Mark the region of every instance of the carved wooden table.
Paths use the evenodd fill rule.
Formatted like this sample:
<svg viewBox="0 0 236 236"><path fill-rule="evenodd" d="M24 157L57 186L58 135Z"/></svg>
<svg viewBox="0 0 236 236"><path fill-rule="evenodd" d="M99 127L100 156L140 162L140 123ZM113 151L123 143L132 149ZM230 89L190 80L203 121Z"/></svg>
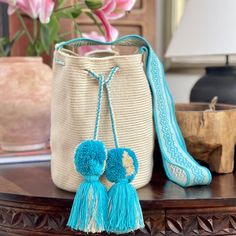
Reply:
<svg viewBox="0 0 236 236"><path fill-rule="evenodd" d="M134 235L185 235L189 236L194 235L236 235L236 174L218 175L214 177L211 185L184 189L169 181L159 172L159 174L155 173L151 183L138 191L142 206L146 225L145 229L131 234ZM72 193L65 192L55 187L50 178L50 168L49 163L38 163L34 164L24 164L0 166L0 235L60 235L80 235L80 232L75 233L66 228L66 223L72 203L73 195Z"/></svg>

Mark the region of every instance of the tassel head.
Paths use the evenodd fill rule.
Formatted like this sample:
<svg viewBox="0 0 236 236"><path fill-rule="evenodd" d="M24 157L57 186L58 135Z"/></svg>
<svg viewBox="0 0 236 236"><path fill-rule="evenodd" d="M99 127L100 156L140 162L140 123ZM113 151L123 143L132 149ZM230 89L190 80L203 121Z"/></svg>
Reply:
<svg viewBox="0 0 236 236"><path fill-rule="evenodd" d="M101 176L104 171L107 152L105 146L102 141L96 140L85 140L79 144L75 151L74 162L77 172L78 172L83 176Z"/></svg>
<svg viewBox="0 0 236 236"><path fill-rule="evenodd" d="M131 149L127 148L115 148L108 151L108 158L107 160L105 173L107 178L110 182L117 183L122 180L126 180L130 182L134 179L138 171L138 163L137 158L135 154Z"/></svg>

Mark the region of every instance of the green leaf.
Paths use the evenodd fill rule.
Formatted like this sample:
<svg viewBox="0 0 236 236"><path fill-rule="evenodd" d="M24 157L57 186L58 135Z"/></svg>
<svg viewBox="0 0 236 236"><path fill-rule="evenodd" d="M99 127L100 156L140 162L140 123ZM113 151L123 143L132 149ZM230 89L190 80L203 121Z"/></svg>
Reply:
<svg viewBox="0 0 236 236"><path fill-rule="evenodd" d="M21 31L16 32L14 36L11 40L7 37L1 37L0 40L0 56L9 56L10 54L11 49L16 41L25 33L23 30L19 30Z"/></svg>
<svg viewBox="0 0 236 236"><path fill-rule="evenodd" d="M28 55L33 56L38 56L42 55L43 51L44 53L44 48L43 48L41 43L40 40L36 40L38 41L34 42L34 44L31 44L31 42L28 46L27 51Z"/></svg>
<svg viewBox="0 0 236 236"><path fill-rule="evenodd" d="M27 54L30 56L34 56L35 53L33 52L35 52L34 47L34 45L30 43L29 44L27 48Z"/></svg>
<svg viewBox="0 0 236 236"><path fill-rule="evenodd" d="M40 40L37 40L35 44L35 51L37 56L40 56L43 52L43 48L41 43Z"/></svg>
<svg viewBox="0 0 236 236"><path fill-rule="evenodd" d="M58 33L59 35L60 25L58 19L57 20L56 16L53 15L51 18L51 20L49 24L48 25L49 30L50 42L53 43L56 39L57 41Z"/></svg>
<svg viewBox="0 0 236 236"><path fill-rule="evenodd" d="M10 42L9 38L5 37L1 37L3 38L0 38L0 56L3 57L3 56L5 57L10 55L11 46L11 42Z"/></svg>
<svg viewBox="0 0 236 236"><path fill-rule="evenodd" d="M59 23L57 18L54 14L51 18L50 22L47 24L41 24L40 27L40 47L42 47L44 51L48 54L50 53L51 46L58 40L59 28Z"/></svg>
<svg viewBox="0 0 236 236"><path fill-rule="evenodd" d="M1 37L0 40L0 45L3 46L9 43L10 43L9 39L5 37Z"/></svg>
<svg viewBox="0 0 236 236"><path fill-rule="evenodd" d="M49 54L50 48L50 43L49 28L47 24L41 24L40 27L40 40L43 48L46 53Z"/></svg>

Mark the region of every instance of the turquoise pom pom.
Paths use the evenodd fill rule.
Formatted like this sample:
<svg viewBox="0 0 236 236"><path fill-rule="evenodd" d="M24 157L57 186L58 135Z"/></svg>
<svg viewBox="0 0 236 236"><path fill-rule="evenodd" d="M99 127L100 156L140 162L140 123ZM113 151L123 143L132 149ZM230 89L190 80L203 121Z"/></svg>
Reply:
<svg viewBox="0 0 236 236"><path fill-rule="evenodd" d="M107 152L105 146L102 141L96 140L85 140L79 144L75 151L74 163L75 163L76 170L83 176L100 176L104 172L105 166L105 161L107 156Z"/></svg>
<svg viewBox="0 0 236 236"><path fill-rule="evenodd" d="M134 179L137 173L138 169L138 162L135 154L131 149L127 148L115 148L108 151L108 158L106 166L106 172L105 172L107 179L111 182L117 183L121 180L126 179L130 182Z"/></svg>
<svg viewBox="0 0 236 236"><path fill-rule="evenodd" d="M103 173L105 168L105 164L107 153L105 146L101 141L93 140L86 140L78 145L75 152L74 162L77 171L84 177L84 181L80 185L77 190L76 195L74 199L73 204L67 226L75 230L80 230L88 233L92 233L101 232L105 230L105 226L107 221L107 210L108 212L107 203L108 201L106 188L99 182L99 178Z"/></svg>
<svg viewBox="0 0 236 236"><path fill-rule="evenodd" d="M138 162L135 153L131 149L125 148L116 148L112 149L108 152L108 156L107 163L105 173L108 180L115 183L110 189L108 193L108 222L106 227L106 231L111 232L118 234L128 233L144 227L142 212L137 193L134 187L130 183L135 177L137 173L138 169Z"/></svg>

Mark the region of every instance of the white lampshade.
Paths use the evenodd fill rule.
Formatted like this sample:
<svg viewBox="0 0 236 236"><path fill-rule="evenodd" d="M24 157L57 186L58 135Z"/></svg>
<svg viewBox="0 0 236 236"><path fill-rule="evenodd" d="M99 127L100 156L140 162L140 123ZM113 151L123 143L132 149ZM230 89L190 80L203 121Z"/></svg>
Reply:
<svg viewBox="0 0 236 236"><path fill-rule="evenodd" d="M165 57L183 57L194 56L217 55L227 55L236 54L236 0L188 0L183 16L177 29L173 36L166 53Z"/></svg>

